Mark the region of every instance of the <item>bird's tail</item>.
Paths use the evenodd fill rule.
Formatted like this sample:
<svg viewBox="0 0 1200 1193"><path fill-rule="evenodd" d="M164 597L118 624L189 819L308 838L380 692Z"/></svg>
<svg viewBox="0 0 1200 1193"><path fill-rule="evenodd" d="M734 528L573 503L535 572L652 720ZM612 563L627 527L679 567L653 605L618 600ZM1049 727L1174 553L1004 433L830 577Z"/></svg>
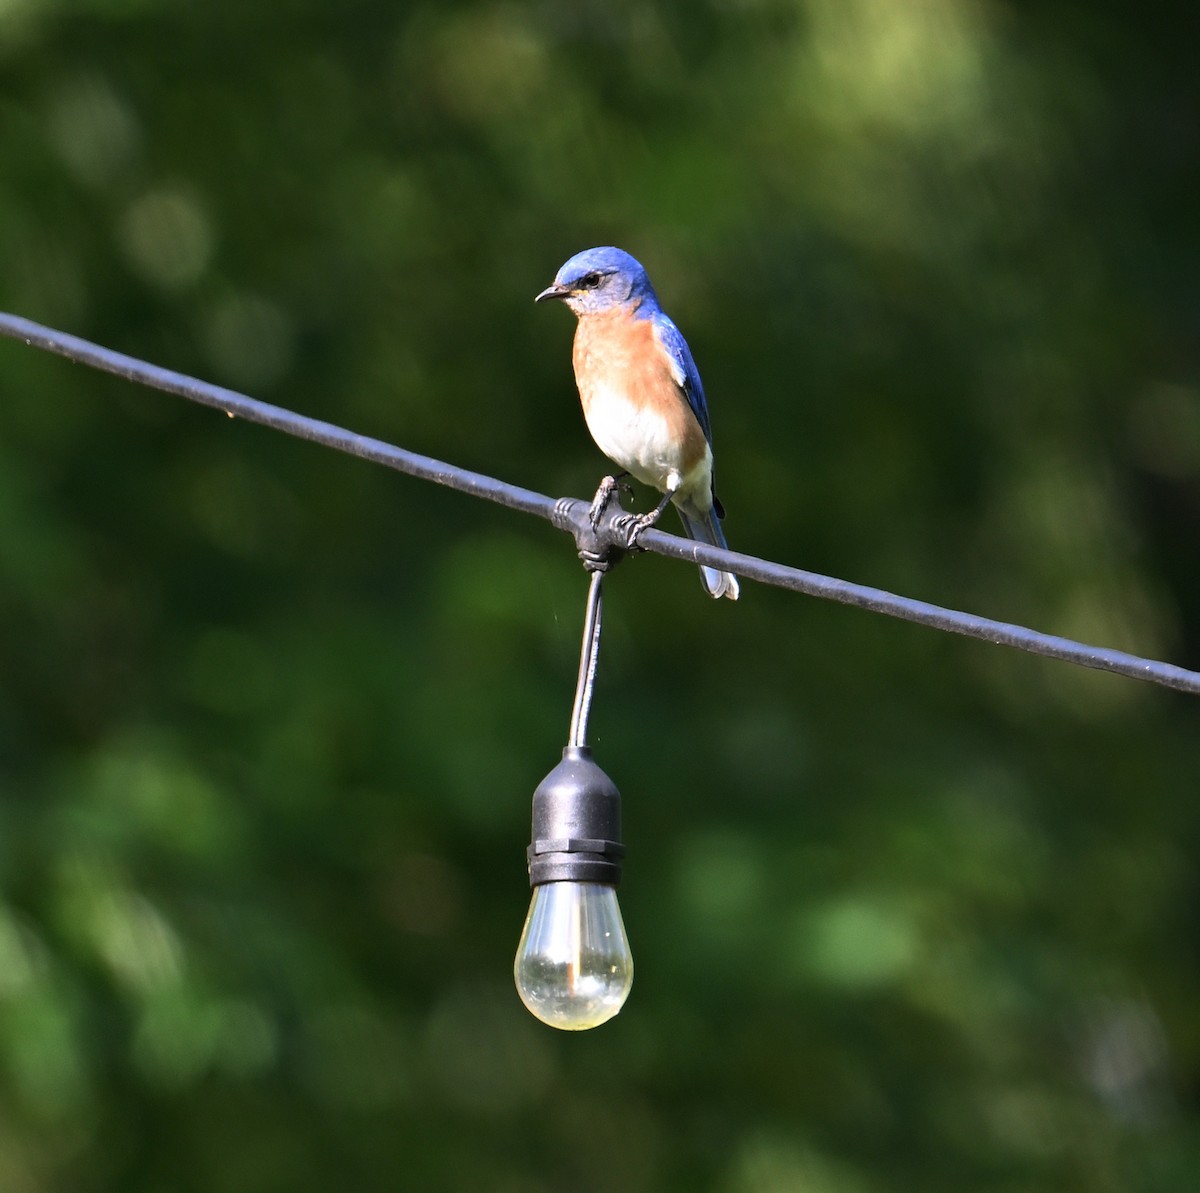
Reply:
<svg viewBox="0 0 1200 1193"><path fill-rule="evenodd" d="M721 528L716 503L703 515L693 505L686 508L677 506L685 532L690 539L727 549L727 543ZM726 597L737 601L739 594L738 581L733 574L701 565L700 570L703 585L708 594L714 598Z"/></svg>

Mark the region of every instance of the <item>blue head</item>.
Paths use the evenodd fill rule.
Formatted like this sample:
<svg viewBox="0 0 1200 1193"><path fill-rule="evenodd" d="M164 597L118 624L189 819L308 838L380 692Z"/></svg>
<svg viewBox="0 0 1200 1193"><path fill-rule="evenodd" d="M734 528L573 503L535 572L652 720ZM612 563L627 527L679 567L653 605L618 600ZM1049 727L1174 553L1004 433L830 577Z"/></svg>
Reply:
<svg viewBox="0 0 1200 1193"><path fill-rule="evenodd" d="M578 316L603 313L626 306L639 307L644 305L647 312L657 310L657 298L644 268L634 257L620 249L610 246L588 249L570 258L559 270L552 285L538 295L535 300L560 299Z"/></svg>

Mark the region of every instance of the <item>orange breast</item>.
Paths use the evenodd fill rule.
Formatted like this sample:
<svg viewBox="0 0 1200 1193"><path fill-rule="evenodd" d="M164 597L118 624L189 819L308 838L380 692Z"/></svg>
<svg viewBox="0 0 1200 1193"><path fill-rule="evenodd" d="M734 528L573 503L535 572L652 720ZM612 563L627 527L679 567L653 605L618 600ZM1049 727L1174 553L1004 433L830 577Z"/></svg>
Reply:
<svg viewBox="0 0 1200 1193"><path fill-rule="evenodd" d="M573 363L584 414L599 443L596 427L602 422L607 426L607 439L623 439L623 458L613 453L606 444L600 444L612 458L638 476L650 469L652 460L658 460L687 477L707 455L707 443L702 430L672 372L671 365L655 335L650 320L636 319L624 312L581 317L574 342ZM629 422L627 440L613 423Z"/></svg>

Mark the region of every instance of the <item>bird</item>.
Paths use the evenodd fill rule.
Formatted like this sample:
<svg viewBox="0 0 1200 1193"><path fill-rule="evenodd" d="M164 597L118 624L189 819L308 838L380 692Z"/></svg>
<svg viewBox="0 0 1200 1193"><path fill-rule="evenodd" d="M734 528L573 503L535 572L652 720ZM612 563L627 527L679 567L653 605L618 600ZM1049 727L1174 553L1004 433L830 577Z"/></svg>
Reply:
<svg viewBox="0 0 1200 1193"><path fill-rule="evenodd" d="M559 300L578 317L573 349L574 373L586 425L595 443L623 472L664 494L653 513L641 516L639 530L655 523L669 502L675 506L688 538L722 548L728 547L720 524L725 512L715 493L710 419L701 378L686 340L662 307L644 267L631 254L612 246L590 248L569 258L558 271L552 284L535 296L535 301ZM740 585L732 573L701 565L701 580L710 597L738 599ZM601 508L620 478L605 477L592 509Z"/></svg>

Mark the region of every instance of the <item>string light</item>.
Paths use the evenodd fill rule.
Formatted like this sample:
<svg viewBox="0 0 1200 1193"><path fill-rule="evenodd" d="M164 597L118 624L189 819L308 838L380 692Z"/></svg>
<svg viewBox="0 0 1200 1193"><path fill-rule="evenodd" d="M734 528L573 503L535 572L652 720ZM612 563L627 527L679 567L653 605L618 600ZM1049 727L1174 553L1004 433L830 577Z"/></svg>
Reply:
<svg viewBox="0 0 1200 1193"><path fill-rule="evenodd" d="M616 894L622 871L620 797L616 786L594 761L585 740L600 641L603 572L596 570L591 575L576 693L568 742L561 761L539 785L533 797L532 838L528 853L530 883L534 891L513 967L516 985L524 1005L542 1022L565 1031L591 1029L613 1017L623 1006L633 982L633 962Z"/></svg>
<svg viewBox="0 0 1200 1193"><path fill-rule="evenodd" d="M106 372L222 410L230 419L241 418L545 519L574 535L580 556L591 574L578 680L567 745L562 759L535 790L528 861L532 898L514 965L514 979L525 1006L541 1021L566 1031L593 1028L619 1013L633 981L633 961L616 895L622 872L620 797L614 784L595 762L585 740L600 643L603 573L632 548L629 535L633 520L620 507L618 498L594 520L587 501L552 498L339 428L125 355L13 315L0 313L0 334ZM743 577L1028 652L1200 695L1200 673L949 609L677 537L652 528L638 536L637 549L737 573Z"/></svg>

